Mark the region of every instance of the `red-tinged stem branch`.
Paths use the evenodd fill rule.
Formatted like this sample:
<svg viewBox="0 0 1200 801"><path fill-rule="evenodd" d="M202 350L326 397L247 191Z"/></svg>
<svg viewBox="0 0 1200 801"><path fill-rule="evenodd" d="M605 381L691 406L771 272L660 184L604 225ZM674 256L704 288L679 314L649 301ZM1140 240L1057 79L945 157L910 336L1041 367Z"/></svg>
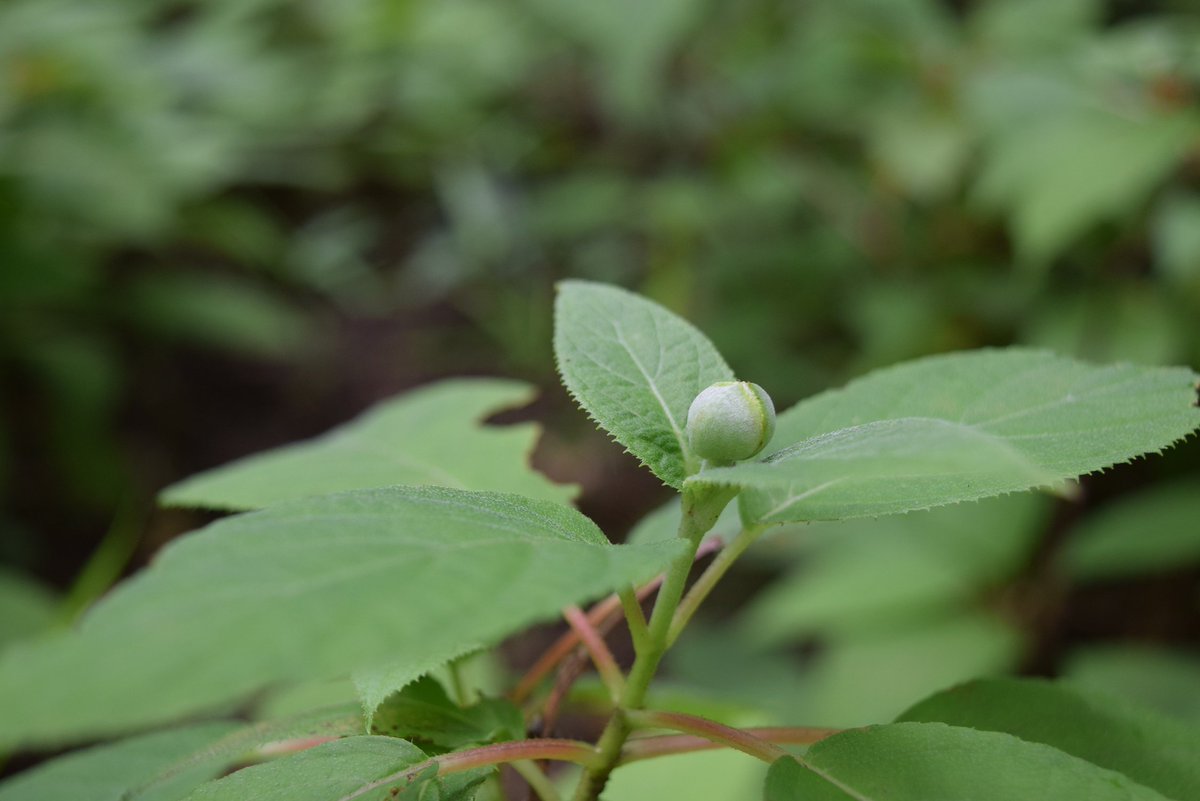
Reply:
<svg viewBox="0 0 1200 801"><path fill-rule="evenodd" d="M509 697L516 704L524 703L538 686L581 642L575 630L568 630L541 655L516 684ZM604 635L620 620L623 605L620 595L614 594L594 605L587 613L588 620L595 629ZM664 573L637 590L635 598L640 602L645 600L657 590L666 578ZM717 538L710 538L702 543L696 553L695 558L700 559L721 549L723 543Z"/></svg>
<svg viewBox="0 0 1200 801"><path fill-rule="evenodd" d="M577 605L569 605L562 610L562 615L588 652L614 703L620 699L624 684L624 677L604 639L593 626L584 612Z"/></svg>
<svg viewBox="0 0 1200 801"><path fill-rule="evenodd" d="M726 747L726 743L692 734L676 734L634 738L627 741L618 764L623 765L651 758L708 750ZM837 729L802 727L753 727L741 731L761 740L779 745L811 745L841 731Z"/></svg>
<svg viewBox="0 0 1200 801"><path fill-rule="evenodd" d="M734 728L702 717L682 713L642 710L627 710L625 719L633 726L640 728L650 728L669 729L700 737L718 744L735 749L761 760L770 763L788 754L781 747L748 731Z"/></svg>
<svg viewBox="0 0 1200 801"><path fill-rule="evenodd" d="M495 744L446 754L431 758L364 785L337 800L352 801L380 788L392 786L401 786L426 773L432 767L436 768L436 774L440 776L500 764L523 760L551 760L572 762L589 767L595 765L597 758L597 751L587 743L572 740L556 739L532 739Z"/></svg>

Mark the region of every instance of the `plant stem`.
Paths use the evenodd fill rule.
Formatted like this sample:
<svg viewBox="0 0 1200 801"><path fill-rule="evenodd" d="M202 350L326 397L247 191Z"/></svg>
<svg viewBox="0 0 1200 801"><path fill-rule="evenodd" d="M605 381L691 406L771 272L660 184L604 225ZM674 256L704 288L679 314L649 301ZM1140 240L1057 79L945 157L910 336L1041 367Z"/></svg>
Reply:
<svg viewBox="0 0 1200 801"><path fill-rule="evenodd" d="M634 645L635 653L642 651L646 646L649 634L645 617L641 605L641 601L633 587L629 587L620 591L618 595L625 614L629 631Z"/></svg>
<svg viewBox="0 0 1200 801"><path fill-rule="evenodd" d="M787 754L781 747L746 731L730 727L702 717L680 713L660 711L638 711L628 711L626 717L631 725L646 728L665 728L685 732L740 751L763 761L770 763Z"/></svg>
<svg viewBox="0 0 1200 801"><path fill-rule="evenodd" d="M760 525L744 527L735 538L723 549L717 555L689 590L677 608L671 623L667 639L668 648L673 645L701 604L737 559L758 537L765 528Z"/></svg>
<svg viewBox="0 0 1200 801"><path fill-rule="evenodd" d="M515 703L520 704L527 700L538 685L580 642L577 634L572 630L568 630L545 651L519 681L508 697ZM596 629L602 633L607 632L617 621L616 615L623 605L619 595L613 595L592 606L588 613L588 618ZM637 590L636 597L639 601L649 597L662 583L665 577L661 575ZM700 545L695 559L721 549L722 543L716 538L711 538Z"/></svg>
<svg viewBox="0 0 1200 801"><path fill-rule="evenodd" d="M579 637L589 654L614 703L620 702L624 686L624 677L602 636L598 633L582 610L577 605L569 605L562 610L562 615Z"/></svg>
<svg viewBox="0 0 1200 801"><path fill-rule="evenodd" d="M522 777L541 801L561 801L561 797L554 785L538 766L535 762L528 760L518 760L511 763L512 768Z"/></svg>
<svg viewBox="0 0 1200 801"><path fill-rule="evenodd" d="M735 494L737 490L704 488L696 491L685 489L682 498L682 514L678 535L688 545L670 564L658 594L650 620L644 649L638 653L627 677L619 703L597 743L599 765L585 770L576 790L575 801L597 801L620 757L622 749L631 729L626 711L639 709L643 704L648 687L668 646L667 640L674 614L682 595L703 535L711 528L722 509Z"/></svg>
<svg viewBox="0 0 1200 801"><path fill-rule="evenodd" d="M722 748L726 743L692 734L675 734L629 739L623 750L618 766L651 758ZM783 745L810 745L842 731L837 729L801 727L757 727L741 730L747 734L767 742Z"/></svg>
<svg viewBox="0 0 1200 801"><path fill-rule="evenodd" d="M555 760L572 762L586 766L591 766L597 763L595 750L588 744L580 741L556 739L533 739L494 744L433 757L362 786L352 792L341 797L338 801L352 801L380 788L409 781L427 771L432 766L436 767L437 775L444 775L492 765L528 760Z"/></svg>

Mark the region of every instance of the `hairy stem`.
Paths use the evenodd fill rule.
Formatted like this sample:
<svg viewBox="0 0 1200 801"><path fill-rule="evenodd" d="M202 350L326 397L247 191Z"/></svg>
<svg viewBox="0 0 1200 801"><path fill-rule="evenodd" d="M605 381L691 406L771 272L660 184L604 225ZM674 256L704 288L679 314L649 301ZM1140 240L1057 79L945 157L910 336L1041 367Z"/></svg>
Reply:
<svg viewBox="0 0 1200 801"><path fill-rule="evenodd" d="M582 610L577 605L569 605L562 610L562 615L578 636L587 650L614 703L619 702L624 688L624 677L612 654L601 635L596 630Z"/></svg>
<svg viewBox="0 0 1200 801"><path fill-rule="evenodd" d="M676 610L667 636L667 647L673 645L701 604L737 559L758 537L762 533L764 526L757 525L746 527L724 548L717 555L688 591Z"/></svg>
<svg viewBox="0 0 1200 801"><path fill-rule="evenodd" d="M626 717L630 724L642 728L662 728L674 730L697 736L740 751L763 761L770 763L787 754L783 749L767 740L743 730L730 727L702 717L687 714L661 711L644 711L638 710L628 712Z"/></svg>
<svg viewBox="0 0 1200 801"><path fill-rule="evenodd" d="M627 741L618 764L623 765L651 758L687 753L726 747L727 743L693 734L676 734L636 738ZM837 729L802 727L756 727L742 730L743 732L761 740L779 745L811 745L841 731Z"/></svg>
<svg viewBox="0 0 1200 801"><path fill-rule="evenodd" d="M337 800L352 801L380 788L409 782L429 770L431 766L436 768L437 775L444 775L492 765L528 760L552 760L572 762L586 766L596 765L596 752L590 745L580 741L556 739L531 739L490 745L446 754L431 758L364 785Z"/></svg>

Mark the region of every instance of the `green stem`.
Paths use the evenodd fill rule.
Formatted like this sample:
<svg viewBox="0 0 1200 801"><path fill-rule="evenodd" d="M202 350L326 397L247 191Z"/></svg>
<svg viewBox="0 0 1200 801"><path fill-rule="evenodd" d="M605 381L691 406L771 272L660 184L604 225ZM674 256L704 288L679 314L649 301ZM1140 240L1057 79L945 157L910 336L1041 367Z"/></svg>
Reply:
<svg viewBox="0 0 1200 801"><path fill-rule="evenodd" d="M736 489L720 488L703 488L699 490L685 489L682 498L682 514L678 535L688 545L671 563L658 593L650 619L644 648L638 652L626 680L618 705L597 743L598 766L585 771L574 796L575 801L597 801L620 757L622 749L631 729L626 710L638 710L643 705L646 692L668 647L668 637L674 615L681 598L702 537L711 528L722 509L736 493Z"/></svg>
<svg viewBox="0 0 1200 801"><path fill-rule="evenodd" d="M541 801L562 801L557 789L547 776L535 762L528 760L518 760L511 763L512 768L521 776Z"/></svg>
<svg viewBox="0 0 1200 801"><path fill-rule="evenodd" d="M619 596L636 653L640 653L646 647L649 635L647 622L645 617L635 588L629 587L619 591Z"/></svg>
<svg viewBox="0 0 1200 801"><path fill-rule="evenodd" d="M692 586L677 608L671 623L667 639L667 648L673 645L699 607L720 580L739 557L758 537L765 528L760 525L746 527L723 549L719 552L710 564Z"/></svg>

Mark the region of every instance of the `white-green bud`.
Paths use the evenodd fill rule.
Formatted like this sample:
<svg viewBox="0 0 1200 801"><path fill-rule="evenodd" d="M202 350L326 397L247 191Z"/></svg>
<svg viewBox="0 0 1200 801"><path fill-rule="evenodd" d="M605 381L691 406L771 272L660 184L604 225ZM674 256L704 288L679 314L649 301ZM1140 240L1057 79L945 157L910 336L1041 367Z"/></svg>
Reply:
<svg viewBox="0 0 1200 801"><path fill-rule="evenodd" d="M727 381L712 384L697 395L688 410L686 430L693 453L715 464L725 465L752 457L763 449L772 437L775 429L775 409L770 397L759 385L749 382Z"/></svg>

